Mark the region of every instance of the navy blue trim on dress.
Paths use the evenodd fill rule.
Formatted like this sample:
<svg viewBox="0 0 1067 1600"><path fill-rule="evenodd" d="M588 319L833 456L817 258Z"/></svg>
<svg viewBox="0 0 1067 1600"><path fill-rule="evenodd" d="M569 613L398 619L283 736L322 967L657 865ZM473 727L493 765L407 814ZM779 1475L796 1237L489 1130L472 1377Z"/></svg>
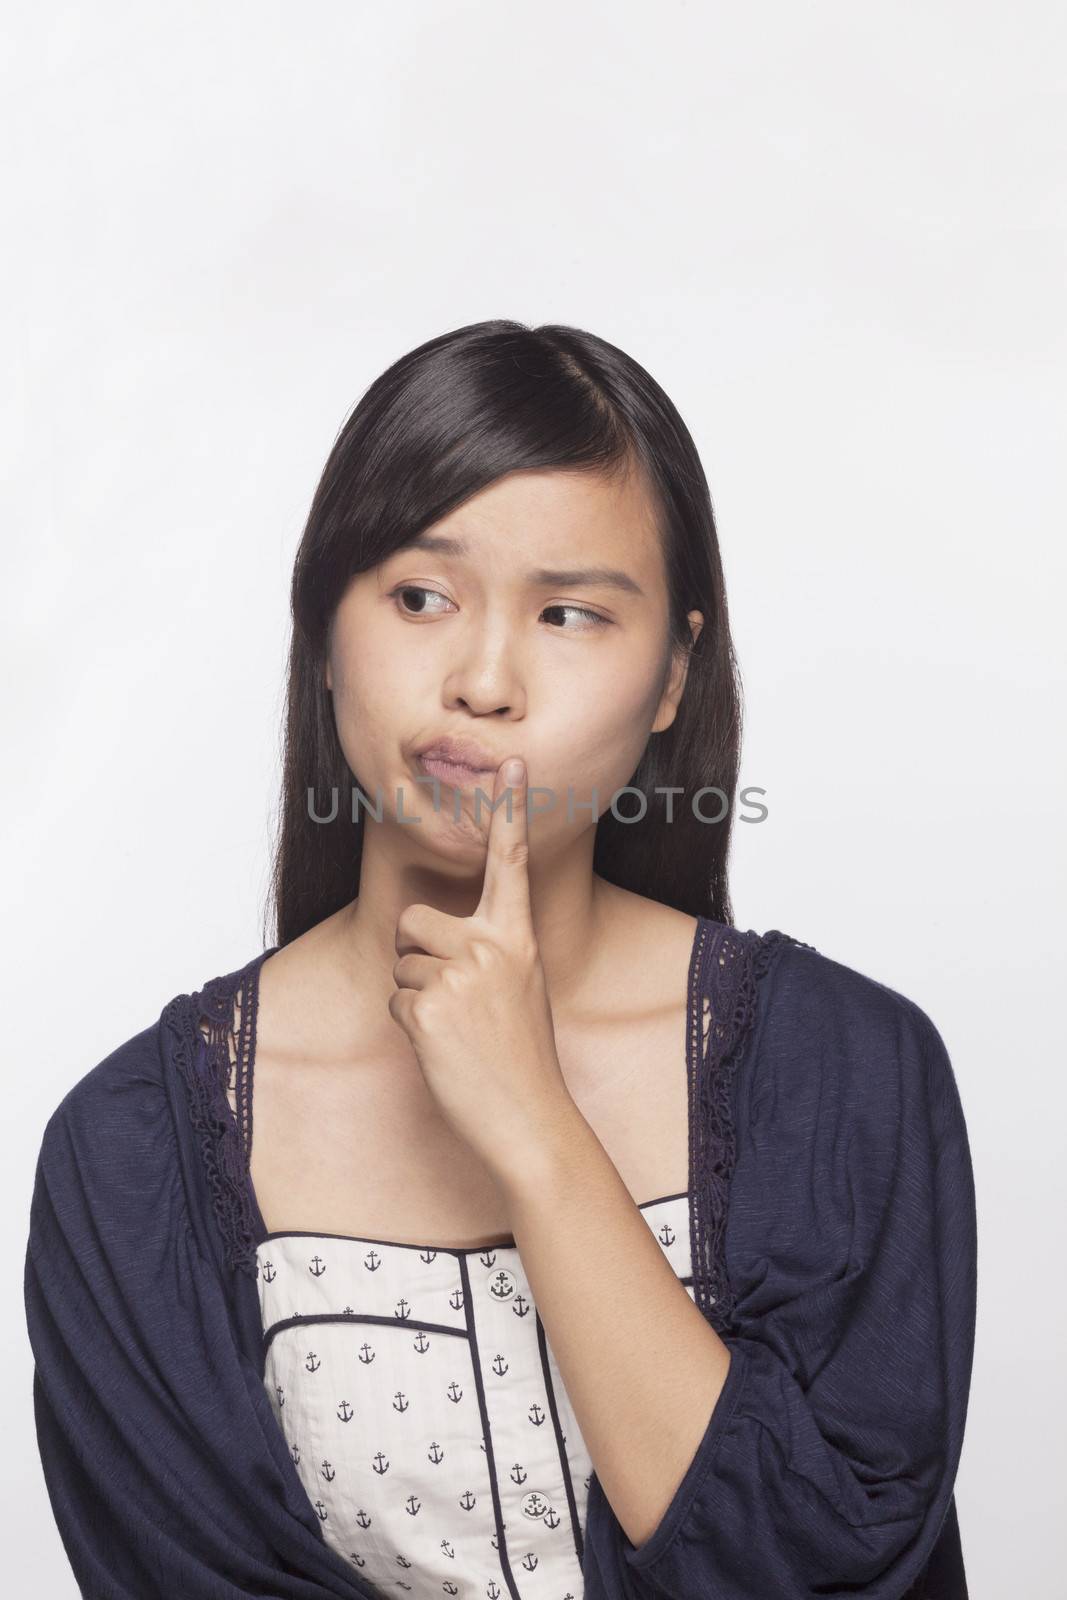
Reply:
<svg viewBox="0 0 1067 1600"><path fill-rule="evenodd" d="M492 1250L503 1249L513 1250L517 1248L514 1236L509 1234L502 1238L470 1246L451 1246L425 1242L400 1241L369 1236L357 1236L317 1229L304 1230L294 1229L283 1229L265 1233L260 1243L283 1238L319 1238L421 1251L431 1250L437 1253L456 1256L469 1255L480 1255ZM644 1210L689 1196L690 1191L684 1190L670 1195L656 1197L639 1204L638 1209Z"/></svg>
<svg viewBox="0 0 1067 1600"><path fill-rule="evenodd" d="M569 1513L575 1550L578 1563L583 1564L584 1542L573 1484L573 1473L562 1430L549 1357L547 1335L543 1322L535 1304L534 1308L537 1345L543 1382L556 1444Z"/></svg>
<svg viewBox="0 0 1067 1600"><path fill-rule="evenodd" d="M502 1572L513 1600L522 1600L511 1570L506 1541L490 1419L485 1394L476 1326L472 1311L473 1300L469 1272L465 1256L460 1254L459 1263L471 1362L483 1436L498 1544L497 1552Z"/></svg>

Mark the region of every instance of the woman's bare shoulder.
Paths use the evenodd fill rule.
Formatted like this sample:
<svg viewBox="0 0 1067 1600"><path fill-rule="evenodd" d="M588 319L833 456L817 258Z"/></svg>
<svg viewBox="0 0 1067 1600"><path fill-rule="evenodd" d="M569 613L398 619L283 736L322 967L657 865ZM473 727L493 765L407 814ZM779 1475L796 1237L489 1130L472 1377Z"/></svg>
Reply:
<svg viewBox="0 0 1067 1600"><path fill-rule="evenodd" d="M674 1008L684 1002L689 961L698 929L698 918L641 894L610 884L605 901L605 964L611 975L610 990L616 999L626 996L626 1008L645 1015Z"/></svg>

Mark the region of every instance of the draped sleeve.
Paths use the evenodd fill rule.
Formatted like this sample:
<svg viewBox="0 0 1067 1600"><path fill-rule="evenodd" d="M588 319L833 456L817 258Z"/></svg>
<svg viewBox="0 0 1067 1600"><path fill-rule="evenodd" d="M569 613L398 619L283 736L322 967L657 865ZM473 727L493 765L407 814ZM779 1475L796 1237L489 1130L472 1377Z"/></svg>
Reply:
<svg viewBox="0 0 1067 1600"><path fill-rule="evenodd" d="M228 1600L251 1595L289 1600L364 1599L374 1595L320 1535L254 1364L238 1347L223 1282L192 1229L170 1098L163 1083L158 1029L151 1028L127 1042L74 1086L46 1123L36 1168L24 1278L26 1318L34 1359L33 1397L39 1449L52 1509L81 1593L95 1600Z"/></svg>
<svg viewBox="0 0 1067 1600"><path fill-rule="evenodd" d="M734 1087L735 1155L724 1247L733 1306L722 1337L731 1354L727 1378L692 1462L657 1528L640 1547L628 1541L595 1478L590 1487L586 1558L586 1600L645 1597L818 1600L900 1600L908 1594L966 1595L953 1494L967 1412L976 1314L976 1209L971 1161L960 1095L944 1041L928 1015L911 1000L809 948L794 944L782 949L760 995L760 1010ZM933 1574L952 1572L944 1587L925 1588Z"/></svg>

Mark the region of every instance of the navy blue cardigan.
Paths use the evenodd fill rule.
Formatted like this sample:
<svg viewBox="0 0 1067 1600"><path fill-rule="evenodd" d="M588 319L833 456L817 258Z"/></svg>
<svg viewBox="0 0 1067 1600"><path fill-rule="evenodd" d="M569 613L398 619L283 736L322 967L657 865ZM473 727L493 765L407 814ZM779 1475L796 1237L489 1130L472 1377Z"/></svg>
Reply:
<svg viewBox="0 0 1067 1600"><path fill-rule="evenodd" d="M856 1600L962 1600L967 1594L953 1494L967 1411L976 1314L976 1211L968 1135L946 1047L929 1017L908 998L776 930L763 935L699 918L690 964L688 1055L694 1299L731 1348L730 1372L695 1455L656 1531L638 1548L629 1543L594 1474L580 1538L585 1600ZM243 968L169 1001L158 1020L117 1048L69 1090L45 1126L32 1199L24 1283L39 1447L53 1512L82 1594L96 1600L381 1599L324 1537L265 1391L255 1247L264 1230L249 1179L256 981L266 950ZM236 1046L237 1117L226 1102L230 1042Z"/></svg>

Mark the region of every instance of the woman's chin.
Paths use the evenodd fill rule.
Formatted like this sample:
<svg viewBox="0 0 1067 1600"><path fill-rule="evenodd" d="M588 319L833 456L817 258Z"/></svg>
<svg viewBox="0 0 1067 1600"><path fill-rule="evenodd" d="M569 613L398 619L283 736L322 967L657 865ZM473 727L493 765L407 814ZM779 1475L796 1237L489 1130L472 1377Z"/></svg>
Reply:
<svg viewBox="0 0 1067 1600"><path fill-rule="evenodd" d="M436 810L432 805L424 806L417 812L405 812L405 817L416 815L418 820L405 820L401 825L416 841L423 852L439 860L481 869L487 848L491 814L487 805L481 807L481 820L476 822L473 806L464 799L457 809L451 801L446 802L442 788L442 805Z"/></svg>
<svg viewBox="0 0 1067 1600"><path fill-rule="evenodd" d="M472 838L479 836L484 840L487 836L492 821L493 778L491 774L472 785L454 786L440 779L434 784L398 784L397 795L399 806L397 817L399 825L414 829L433 829L435 834L450 832Z"/></svg>

